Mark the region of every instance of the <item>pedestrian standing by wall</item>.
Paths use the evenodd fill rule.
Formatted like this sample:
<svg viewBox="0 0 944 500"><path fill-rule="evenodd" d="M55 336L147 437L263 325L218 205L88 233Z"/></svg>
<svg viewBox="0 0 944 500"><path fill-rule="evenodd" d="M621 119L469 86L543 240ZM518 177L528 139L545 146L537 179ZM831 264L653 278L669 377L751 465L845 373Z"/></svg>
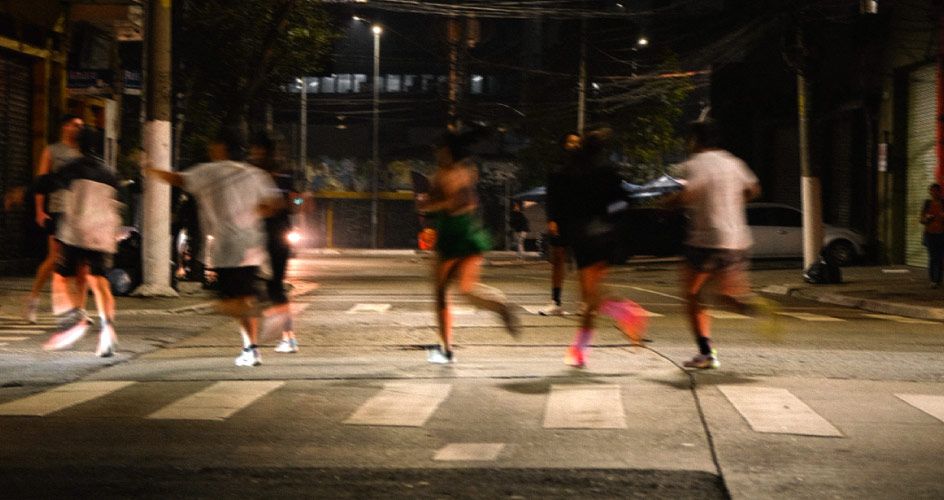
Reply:
<svg viewBox="0 0 944 500"><path fill-rule="evenodd" d="M712 344L710 330L710 318L700 296L701 291L708 282L717 279L719 286L719 298L727 305L742 313L755 313L760 302L749 303L750 289L747 274L752 237L746 218L746 202L760 196L760 186L756 177L741 159L720 148L718 132L712 121L700 121L691 124L688 145L693 155L682 165L684 188L675 199L687 208L690 216L690 223L684 251L685 259L681 270L683 291L687 304L687 313L700 353L684 363L685 367L703 369L720 368L717 353Z"/></svg>
<svg viewBox="0 0 944 500"><path fill-rule="evenodd" d="M235 361L236 366L257 366L261 364L261 357L258 351L258 320L256 280L261 268L268 265L263 219L272 215L282 208L282 201L270 175L258 168L238 160L243 157L243 143L237 131L223 130L208 146L210 162L197 165L184 172L173 172L146 168L146 174L183 189L194 195L198 203L201 226L209 241L205 248L204 262L217 273L220 297L217 307L218 311L237 320L240 324L243 349Z"/></svg>
<svg viewBox="0 0 944 500"><path fill-rule="evenodd" d="M86 283L91 283L101 321L98 346L95 352L100 357L112 357L117 344L117 336L114 329L115 303L106 274L111 267L113 257L117 250L117 231L121 221L117 197L118 179L102 161L98 147L98 133L93 129L85 127L75 135L82 155L42 178L38 192L46 194L57 193L58 201L56 239L60 247L57 256L55 272L63 277L72 279L71 286L66 286L75 324L52 336L43 347L47 350L58 350L72 347L85 333L91 324L83 309L86 298Z"/></svg>
<svg viewBox="0 0 944 500"><path fill-rule="evenodd" d="M522 259L524 255L526 237L530 229L529 221L523 213L521 203L517 201L513 203L509 221L512 232L513 232L516 245L516 252L518 259Z"/></svg>
<svg viewBox="0 0 944 500"><path fill-rule="evenodd" d="M930 199L924 201L920 217L920 223L924 225L923 242L927 249L929 258L928 269L931 288L939 288L942 280L942 266L944 266L944 201L942 201L942 189L939 184L935 183L929 186Z"/></svg>
<svg viewBox="0 0 944 500"><path fill-rule="evenodd" d="M298 344L295 336L290 302L285 290L284 281L288 262L291 256L291 247L288 239L291 228L290 216L293 205L291 201L294 189L291 175L283 172L280 164L275 157L275 143L266 133L258 133L251 139L248 159L249 163L269 173L278 191L282 201L282 207L265 220L266 246L273 274L266 283L268 298L274 305L263 312L263 337L274 336L281 333L281 339L275 348L276 353L298 353Z"/></svg>
<svg viewBox="0 0 944 500"><path fill-rule="evenodd" d="M46 232L48 244L47 255L37 270L33 285L27 299L25 317L31 323L36 323L40 302L39 296L43 286L53 277L53 290L62 288L61 277L54 276L54 270L61 246L56 239L57 225L62 208L62 193L51 192L49 193L36 193L33 200L28 201L35 203L35 223ZM79 135L84 126L83 120L76 115L66 114L60 120L60 134L59 141L46 147L41 156L35 172L37 179L47 174L55 173L68 163L82 156L79 145ZM86 285L82 285L84 291Z"/></svg>
<svg viewBox="0 0 944 500"><path fill-rule="evenodd" d="M628 205L623 196L622 180L615 168L607 158L607 146L613 131L604 128L589 132L582 138L579 155L561 173L561 194L567 201L566 209L560 213L558 223L565 230L578 267L581 295L584 307L580 326L565 358L566 364L580 368L585 367L587 351L595 331L595 318L598 312L609 316L615 320L619 329L635 344L641 341L646 322L645 312L634 302L620 298L604 288L604 280L608 274L610 261L616 256L618 243L615 219Z"/></svg>
<svg viewBox="0 0 944 500"><path fill-rule="evenodd" d="M475 306L498 314L512 336L517 336L519 329L517 318L501 292L479 282L483 253L491 247L491 241L477 217L478 199L476 188L478 176L477 167L471 159L470 147L485 131L474 129L463 133L448 132L436 151L437 168L432 177L428 198L420 205L421 210L434 216L437 235L435 247L437 256L434 266L434 281L438 329L441 345L429 353L428 359L430 363L443 364L455 362L452 340L452 318L449 307L448 288L454 279L458 279L459 291Z"/></svg>
<svg viewBox="0 0 944 500"><path fill-rule="evenodd" d="M566 187L562 181L563 172L580 168L572 163L576 161L580 146L581 136L574 132L563 135L559 142L561 158L560 163L551 167L547 178L545 204L547 223L549 260L552 268L552 303L538 311L540 315L551 316L564 314L562 307L561 296L569 245L567 228L560 225L567 211Z"/></svg>

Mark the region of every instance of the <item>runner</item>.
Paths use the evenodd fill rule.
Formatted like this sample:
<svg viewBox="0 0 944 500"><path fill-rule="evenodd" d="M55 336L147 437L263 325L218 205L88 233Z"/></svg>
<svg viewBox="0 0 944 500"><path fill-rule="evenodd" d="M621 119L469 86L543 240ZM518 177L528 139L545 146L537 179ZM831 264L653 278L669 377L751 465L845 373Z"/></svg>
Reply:
<svg viewBox="0 0 944 500"><path fill-rule="evenodd" d="M556 215L563 234L567 235L577 264L583 305L581 325L565 359L566 364L579 368L585 367L587 350L594 333L594 318L598 311L613 318L622 332L635 344L639 343L646 324L645 312L634 302L616 297L603 289L602 283L608 272L609 264L618 240L613 219L616 214L628 206L623 197L622 180L611 163L606 158L605 144L613 132L607 128L586 133L581 142L579 155L562 170L560 177L560 194L567 204Z"/></svg>
<svg viewBox="0 0 944 500"><path fill-rule="evenodd" d="M710 332L710 317L700 299L700 292L708 282L717 279L719 297L723 303L742 313L753 314L765 306L766 302L757 300L752 303L746 300L750 295L749 281L746 274L752 238L746 219L745 203L758 197L761 191L758 180L743 161L719 147L719 137L715 124L709 120L692 123L688 145L693 154L683 165L684 188L676 199L688 209L690 217L688 236L685 242L685 261L682 266L682 285L687 304L687 313L700 353L684 363L685 367L701 369L715 369L720 367L716 351L712 344Z"/></svg>
<svg viewBox="0 0 944 500"><path fill-rule="evenodd" d="M38 268L31 290L28 296L25 311L25 318L31 323L36 323L40 302L40 292L52 276L54 292L64 288L62 277L54 275L54 270L61 247L56 239L57 224L61 210L61 193L52 192L50 193L38 193L34 196L36 224L47 233L47 256ZM60 120L60 140L44 149L35 173L37 179L47 174L58 172L64 165L82 156L79 147L78 137L84 126L83 120L76 115L66 114ZM83 291L87 285L81 284Z"/></svg>
<svg viewBox="0 0 944 500"><path fill-rule="evenodd" d="M564 279L569 243L566 232L561 227L561 222L566 209L567 200L565 196L566 188L561 179L564 171L569 171L573 168L580 145L581 138L579 134L573 132L563 135L559 143L561 149L562 159L560 165L554 166L548 175L546 201L547 229L550 237L548 250L552 271L552 303L538 311L540 315L548 316L564 314L561 301L562 286Z"/></svg>
<svg viewBox="0 0 944 500"><path fill-rule="evenodd" d="M91 323L83 309L86 298L86 283L91 283L101 322L98 346L94 354L101 357L112 357L117 344L117 337L114 328L115 303L106 274L111 266L113 256L117 250L117 229L121 222L118 207L117 194L118 180L102 161L97 147L99 134L93 129L86 127L79 131L77 138L81 156L42 178L37 191L44 194L59 193L58 220L56 239L60 246L55 272L65 278L73 278L72 286L66 286L75 324L52 336L43 348L47 350L59 350L71 347L85 334Z"/></svg>
<svg viewBox="0 0 944 500"><path fill-rule="evenodd" d="M281 333L281 339L275 348L275 352L284 353L298 353L298 346L294 331L290 303L284 287L284 280L288 261L291 256L291 249L288 239L291 229L290 214L292 193L293 189L291 176L281 171L281 167L275 158L275 143L266 133L259 133L254 136L250 144L248 163L268 172L282 197L283 207L273 215L265 219L266 245L272 269L272 276L267 282L267 295L273 306L264 311L261 332L263 338L273 337Z"/></svg>
<svg viewBox="0 0 944 500"><path fill-rule="evenodd" d="M262 363L257 344L258 328L257 293L255 283L260 268L267 263L263 218L275 214L283 205L270 175L258 168L236 160L242 158L242 142L237 132L224 130L208 146L210 162L198 165L184 172L172 172L146 168L147 175L184 189L195 196L199 205L199 215L204 233L213 239L205 247L206 257L204 261L217 273L220 297L217 307L219 312L238 320L243 340L242 352L235 360L236 366L257 366Z"/></svg>
<svg viewBox="0 0 944 500"><path fill-rule="evenodd" d="M437 237L435 248L437 253L434 272L437 316L441 346L429 353L428 362L437 364L454 363L455 359L452 347L452 319L449 308L448 287L453 279L458 279L459 290L474 306L491 311L499 315L512 336L517 336L519 332L518 320L500 291L479 283L480 270L484 252L490 248L489 238L475 214L478 207L478 197L476 191L477 167L470 157L469 148L482 133L479 129L461 133L448 133L436 151L437 169L433 175L428 199L423 202L421 209L425 212L435 214Z"/></svg>

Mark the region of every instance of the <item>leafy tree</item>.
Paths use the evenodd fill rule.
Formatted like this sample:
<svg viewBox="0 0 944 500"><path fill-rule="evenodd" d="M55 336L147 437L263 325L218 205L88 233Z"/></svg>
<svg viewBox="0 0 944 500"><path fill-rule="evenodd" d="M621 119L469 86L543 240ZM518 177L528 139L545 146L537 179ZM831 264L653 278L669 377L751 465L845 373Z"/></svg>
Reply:
<svg viewBox="0 0 944 500"><path fill-rule="evenodd" d="M319 2L303 0L182 0L175 14L174 53L176 65L174 73L178 112L182 117L176 126L183 131L181 144L185 158L199 158L207 138L223 124L239 126L246 130L252 115L277 96L281 88L299 76L318 72L336 36L330 17Z"/></svg>

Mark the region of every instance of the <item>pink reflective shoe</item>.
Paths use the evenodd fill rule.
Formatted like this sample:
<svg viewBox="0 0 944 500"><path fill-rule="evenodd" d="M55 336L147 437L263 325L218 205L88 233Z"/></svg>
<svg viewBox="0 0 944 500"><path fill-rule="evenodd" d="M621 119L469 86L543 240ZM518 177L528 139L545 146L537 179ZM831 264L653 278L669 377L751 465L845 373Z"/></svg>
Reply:
<svg viewBox="0 0 944 500"><path fill-rule="evenodd" d="M565 364L577 368L585 368L586 364L586 353L584 349L576 345L571 345L568 350L565 356Z"/></svg>
<svg viewBox="0 0 944 500"><path fill-rule="evenodd" d="M639 344L643 339L643 333L645 332L648 322L648 316L645 310L636 303L630 300L622 300L618 301L607 301L600 307L600 312L612 318L616 321L618 327L630 340L634 344Z"/></svg>
<svg viewBox="0 0 944 500"><path fill-rule="evenodd" d="M90 327L90 323L86 319L81 319L73 326L61 332L54 334L43 346L43 350L50 350L54 351L67 349L72 347L76 342L82 338Z"/></svg>

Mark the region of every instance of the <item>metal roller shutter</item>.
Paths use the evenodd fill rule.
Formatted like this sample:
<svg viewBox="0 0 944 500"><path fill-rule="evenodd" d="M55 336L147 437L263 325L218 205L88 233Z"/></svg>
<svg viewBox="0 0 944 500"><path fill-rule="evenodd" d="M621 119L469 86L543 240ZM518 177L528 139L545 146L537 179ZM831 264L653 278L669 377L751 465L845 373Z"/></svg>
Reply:
<svg viewBox="0 0 944 500"><path fill-rule="evenodd" d="M935 147L936 135L936 109L937 67L933 63L913 72L909 80L907 156L907 185L906 208L906 265L926 266L927 260L926 250L921 243L923 228L918 222L923 202L928 197L927 193L928 185L934 181L934 172L937 160Z"/></svg>
<svg viewBox="0 0 944 500"><path fill-rule="evenodd" d="M0 52L0 189L4 193L9 193L12 188L27 185L31 180L32 174L31 155L32 139L30 135L31 127L31 71L29 63L21 61ZM0 244L0 261L10 260L21 259L27 256L26 212L21 209L9 212L0 211L0 225L5 235Z"/></svg>

